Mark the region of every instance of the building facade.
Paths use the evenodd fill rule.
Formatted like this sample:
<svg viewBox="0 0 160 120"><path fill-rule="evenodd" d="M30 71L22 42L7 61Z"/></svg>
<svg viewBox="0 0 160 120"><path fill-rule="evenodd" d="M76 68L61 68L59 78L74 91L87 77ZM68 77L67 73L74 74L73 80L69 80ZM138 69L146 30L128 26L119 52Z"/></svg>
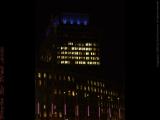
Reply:
<svg viewBox="0 0 160 120"><path fill-rule="evenodd" d="M89 16L86 14L80 14L67 13L63 14L60 14L51 18L51 23L46 33L46 39L43 44L42 44L36 59L35 89L36 94L35 99L35 111L36 119L43 120L83 120L81 119L90 120L124 120L122 109L123 108L121 100L121 96L116 89L111 89L106 79L104 79L101 73L101 54L102 50L100 43L100 36L98 30L93 27L92 26L89 21Z"/></svg>

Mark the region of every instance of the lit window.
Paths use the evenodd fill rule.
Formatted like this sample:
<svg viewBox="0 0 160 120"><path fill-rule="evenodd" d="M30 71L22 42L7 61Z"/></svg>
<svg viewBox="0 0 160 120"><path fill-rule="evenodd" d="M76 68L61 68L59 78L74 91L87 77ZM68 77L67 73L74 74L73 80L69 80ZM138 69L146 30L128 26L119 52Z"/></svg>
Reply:
<svg viewBox="0 0 160 120"><path fill-rule="evenodd" d="M79 52L79 55L82 55L82 52Z"/></svg>
<svg viewBox="0 0 160 120"><path fill-rule="evenodd" d="M79 50L82 50L81 46L80 48L79 46Z"/></svg>
<svg viewBox="0 0 160 120"><path fill-rule="evenodd" d="M89 42L89 46L92 46L91 42L90 44Z"/></svg>
<svg viewBox="0 0 160 120"><path fill-rule="evenodd" d="M78 52L75 52L76 55L78 55Z"/></svg>
<svg viewBox="0 0 160 120"><path fill-rule="evenodd" d="M91 85L93 85L93 82L91 80Z"/></svg>
<svg viewBox="0 0 160 120"><path fill-rule="evenodd" d="M44 111L43 115L46 119L47 115L46 111Z"/></svg>
<svg viewBox="0 0 160 120"><path fill-rule="evenodd" d="M65 47L61 47L61 50L65 49L63 48Z"/></svg>
<svg viewBox="0 0 160 120"><path fill-rule="evenodd" d="M61 58L59 57L61 56L57 56L57 59Z"/></svg>
<svg viewBox="0 0 160 120"><path fill-rule="evenodd" d="M62 114L63 113L59 112L59 117L62 118Z"/></svg>
<svg viewBox="0 0 160 120"><path fill-rule="evenodd" d="M100 65L100 62L97 62L97 65Z"/></svg>
<svg viewBox="0 0 160 120"><path fill-rule="evenodd" d="M89 60L89 57L86 57L86 60Z"/></svg>
<svg viewBox="0 0 160 120"><path fill-rule="evenodd" d="M84 91L86 91L86 86L84 86Z"/></svg>
<svg viewBox="0 0 160 120"><path fill-rule="evenodd" d="M85 60L84 62L83 60L83 64L86 64Z"/></svg>
<svg viewBox="0 0 160 120"><path fill-rule="evenodd" d="M79 86L77 84L76 89L79 89Z"/></svg>
<svg viewBox="0 0 160 120"><path fill-rule="evenodd" d="M90 44L87 43L84 45L88 46Z"/></svg>
<svg viewBox="0 0 160 120"><path fill-rule="evenodd" d="M78 64L78 61L75 61L75 64Z"/></svg>
<svg viewBox="0 0 160 120"><path fill-rule="evenodd" d="M65 61L65 64L70 64L70 61Z"/></svg>
<svg viewBox="0 0 160 120"><path fill-rule="evenodd" d="M64 59L64 56L61 56L61 59Z"/></svg>
<svg viewBox="0 0 160 120"><path fill-rule="evenodd" d="M96 43L93 43L93 46L96 46Z"/></svg>
<svg viewBox="0 0 160 120"><path fill-rule="evenodd" d="M103 92L101 88L101 94Z"/></svg>
<svg viewBox="0 0 160 120"><path fill-rule="evenodd" d="M75 96L75 92L73 90L72 92L72 96Z"/></svg>
<svg viewBox="0 0 160 120"><path fill-rule="evenodd" d="M45 79L47 75L46 74L45 72L43 75L43 76Z"/></svg>
<svg viewBox="0 0 160 120"><path fill-rule="evenodd" d="M86 50L87 51L90 49L87 47Z"/></svg>
<svg viewBox="0 0 160 120"><path fill-rule="evenodd" d="M90 91L90 87L88 85L88 91Z"/></svg>
<svg viewBox="0 0 160 120"><path fill-rule="evenodd" d="M96 82L94 80L94 84L96 87Z"/></svg>
<svg viewBox="0 0 160 120"><path fill-rule="evenodd" d="M78 56L76 56L75 59L78 59Z"/></svg>
<svg viewBox="0 0 160 120"><path fill-rule="evenodd" d="M61 54L64 54L64 51L62 51Z"/></svg>
<svg viewBox="0 0 160 120"><path fill-rule="evenodd" d="M64 61L61 61L61 64L64 64Z"/></svg>
<svg viewBox="0 0 160 120"><path fill-rule="evenodd" d="M94 88L94 92L96 92L96 88Z"/></svg>
<svg viewBox="0 0 160 120"><path fill-rule="evenodd" d="M68 45L73 45L73 42L68 42Z"/></svg>
<svg viewBox="0 0 160 120"><path fill-rule="evenodd" d="M71 96L71 92L69 91L68 90L68 95Z"/></svg>
<svg viewBox="0 0 160 120"><path fill-rule="evenodd" d="M71 50L75 50L75 47L71 47Z"/></svg>
<svg viewBox="0 0 160 120"><path fill-rule="evenodd" d="M86 52L86 55L89 55L89 52Z"/></svg>
<svg viewBox="0 0 160 120"><path fill-rule="evenodd" d="M67 50L66 52L65 50L65 54L68 54Z"/></svg>
<svg viewBox="0 0 160 120"><path fill-rule="evenodd" d="M69 75L68 77L68 81L70 81L71 80Z"/></svg>
<svg viewBox="0 0 160 120"><path fill-rule="evenodd" d="M38 78L41 78L41 73L38 73Z"/></svg>
<svg viewBox="0 0 160 120"><path fill-rule="evenodd" d="M78 47L75 47L75 50L78 50Z"/></svg>
<svg viewBox="0 0 160 120"><path fill-rule="evenodd" d="M85 47L83 47L82 50L85 50Z"/></svg>

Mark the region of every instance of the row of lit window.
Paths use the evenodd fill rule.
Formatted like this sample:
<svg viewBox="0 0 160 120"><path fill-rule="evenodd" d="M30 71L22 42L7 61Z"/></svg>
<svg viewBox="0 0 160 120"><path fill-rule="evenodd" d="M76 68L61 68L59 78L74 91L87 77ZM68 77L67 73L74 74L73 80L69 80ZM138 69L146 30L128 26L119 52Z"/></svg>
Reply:
<svg viewBox="0 0 160 120"><path fill-rule="evenodd" d="M61 51L60 54L62 55L66 54L67 55L96 55L96 52L77 52L65 51ZM59 55L59 52L58 53Z"/></svg>
<svg viewBox="0 0 160 120"><path fill-rule="evenodd" d="M74 96L78 94L74 91L70 91L70 90L66 92L63 92L59 89L60 90L54 89L54 94L56 95L60 94L58 95L64 94L70 96Z"/></svg>
<svg viewBox="0 0 160 120"><path fill-rule="evenodd" d="M82 64L95 65L100 65L100 62L90 61L85 62L87 61L75 61L75 64ZM62 60L61 62L60 60L60 64L70 64L71 62L66 60Z"/></svg>
<svg viewBox="0 0 160 120"><path fill-rule="evenodd" d="M104 87L104 83L101 82L91 81L88 80L87 83L92 85L100 87L98 86L103 87Z"/></svg>
<svg viewBox="0 0 160 120"><path fill-rule="evenodd" d="M96 46L96 43L87 43L89 42L85 43L78 43L68 42L68 46L69 45L82 46Z"/></svg>
<svg viewBox="0 0 160 120"><path fill-rule="evenodd" d="M100 65L100 62L92 61L86 61L88 62L84 61L75 61L75 64L83 64L96 65Z"/></svg>
<svg viewBox="0 0 160 120"><path fill-rule="evenodd" d="M61 45L61 50L70 50L68 49L72 50L76 50L79 51L77 50L82 51L93 51L91 50L96 51L98 50L98 49L94 47L95 48L89 47L71 47L71 49L65 46L66 47L62 46Z"/></svg>
<svg viewBox="0 0 160 120"><path fill-rule="evenodd" d="M90 57L77 56L57 56L57 59L74 59L79 60L77 59L81 60L79 59L88 60L99 60L99 57L92 57L88 56Z"/></svg>
<svg viewBox="0 0 160 120"><path fill-rule="evenodd" d="M118 95L116 93L111 91L103 90L99 88L94 87L90 86L92 87L88 86L84 86L80 85L81 86L77 85L76 87L77 91L78 89L91 92L97 92L103 94L107 94L105 95L109 94L107 95L114 95L112 96Z"/></svg>
<svg viewBox="0 0 160 120"><path fill-rule="evenodd" d="M64 79L62 80L74 81L74 77L73 77L69 75L63 76L59 75L58 77L58 74L56 78L56 76L54 76L56 80L57 79L61 80ZM43 78L41 77L46 78L47 76L47 74L45 73L39 73L37 74L38 78ZM51 79L52 79L53 76L50 74L48 74L48 78Z"/></svg>

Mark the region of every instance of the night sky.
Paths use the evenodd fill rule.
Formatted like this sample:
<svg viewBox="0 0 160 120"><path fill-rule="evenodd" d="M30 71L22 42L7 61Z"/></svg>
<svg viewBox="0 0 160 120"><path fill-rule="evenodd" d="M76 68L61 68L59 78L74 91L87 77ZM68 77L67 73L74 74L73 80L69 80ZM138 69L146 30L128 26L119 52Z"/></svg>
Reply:
<svg viewBox="0 0 160 120"><path fill-rule="evenodd" d="M117 84L116 85L120 86L124 85L125 75L125 65L124 36L125 36L124 29L124 22L125 24L124 17L124 0L118 0L102 2L101 3L91 1L83 0L57 0L59 1L53 0L55 1L48 1L50 2L44 1L37 1L36 6L35 14L36 18L36 41L36 45L39 45L40 42L44 40L45 36L45 32L50 22L49 23L52 14L53 15L60 12L71 12L84 13L88 13L90 16L90 20L96 28L100 30L104 36L103 37L102 44L103 52L102 61L104 68L104 72L106 79L113 81Z"/></svg>

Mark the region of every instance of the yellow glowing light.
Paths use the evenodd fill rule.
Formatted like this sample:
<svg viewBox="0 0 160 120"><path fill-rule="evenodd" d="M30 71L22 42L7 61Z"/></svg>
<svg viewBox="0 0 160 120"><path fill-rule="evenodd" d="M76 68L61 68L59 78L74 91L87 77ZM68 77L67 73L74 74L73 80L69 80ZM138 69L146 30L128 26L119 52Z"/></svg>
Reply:
<svg viewBox="0 0 160 120"><path fill-rule="evenodd" d="M61 58L59 57L61 56L57 56L57 59Z"/></svg>
<svg viewBox="0 0 160 120"><path fill-rule="evenodd" d="M43 108L46 109L46 105L44 105Z"/></svg>
<svg viewBox="0 0 160 120"><path fill-rule="evenodd" d="M73 42L68 42L68 45L73 45Z"/></svg>
<svg viewBox="0 0 160 120"><path fill-rule="evenodd" d="M89 55L89 52L86 52L86 55Z"/></svg>
<svg viewBox="0 0 160 120"><path fill-rule="evenodd" d="M45 73L44 72L43 77L46 78L47 74Z"/></svg>
<svg viewBox="0 0 160 120"><path fill-rule="evenodd" d="M46 119L47 115L46 110L43 114L43 115Z"/></svg>
<svg viewBox="0 0 160 120"><path fill-rule="evenodd" d="M79 89L79 86L77 84L76 89Z"/></svg>
<svg viewBox="0 0 160 120"><path fill-rule="evenodd" d="M38 73L38 78L41 78L41 73Z"/></svg>
<svg viewBox="0 0 160 120"><path fill-rule="evenodd" d="M88 91L90 91L90 87L88 85Z"/></svg>
<svg viewBox="0 0 160 120"><path fill-rule="evenodd" d="M72 92L72 96L75 96L75 92L73 90Z"/></svg>
<svg viewBox="0 0 160 120"><path fill-rule="evenodd" d="M62 118L62 114L63 113L59 112L59 117Z"/></svg>
<svg viewBox="0 0 160 120"><path fill-rule="evenodd" d="M71 47L71 50L75 50L75 47Z"/></svg>

